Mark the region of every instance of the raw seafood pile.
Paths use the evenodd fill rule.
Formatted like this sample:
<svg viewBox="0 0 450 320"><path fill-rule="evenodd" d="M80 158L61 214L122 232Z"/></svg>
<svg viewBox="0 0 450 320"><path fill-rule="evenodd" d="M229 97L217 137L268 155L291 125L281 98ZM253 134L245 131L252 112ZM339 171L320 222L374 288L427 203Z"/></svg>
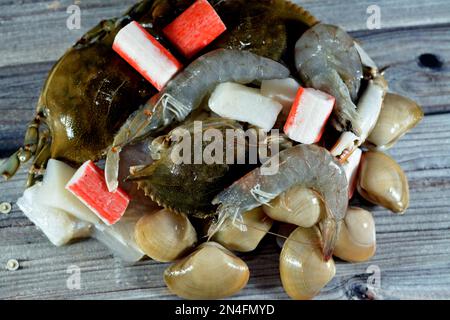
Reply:
<svg viewBox="0 0 450 320"><path fill-rule="evenodd" d="M138 2L122 17L104 21L85 35L53 67L39 99L35 117L29 125L23 146L0 166L0 172L7 178L13 177L20 165L33 158L27 189L17 203L22 210L45 234L54 245L62 246L81 238L95 237L126 261L136 262L147 256L157 261L174 263L164 272L164 279L171 293L187 299L218 299L236 294L247 284L251 270L234 252L252 252L273 228L282 249L280 256L280 277L286 293L294 299L312 299L335 275L334 257L351 262L367 261L376 253L375 225L371 213L363 209L349 206L356 192L364 199L398 213L404 213L409 203L408 181L400 166L384 152L424 117L420 107L407 98L388 92L388 85L378 67L357 42L341 28L321 23L303 9L285 0L147 1ZM211 147L213 138L226 136L229 131L252 133L239 142ZM249 161L255 146L252 140L269 148L265 153L257 153L255 162ZM173 156L186 146L195 150L181 161ZM198 134L208 139L197 142Z"/></svg>

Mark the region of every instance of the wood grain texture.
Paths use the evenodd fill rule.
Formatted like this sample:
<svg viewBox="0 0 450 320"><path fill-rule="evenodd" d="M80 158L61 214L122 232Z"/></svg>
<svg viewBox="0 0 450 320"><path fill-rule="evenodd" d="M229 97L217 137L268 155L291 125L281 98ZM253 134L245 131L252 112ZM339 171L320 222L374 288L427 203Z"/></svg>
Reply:
<svg viewBox="0 0 450 320"><path fill-rule="evenodd" d="M348 0L344 2L332 0L298 1L323 21L342 25L364 43L364 47L380 66L390 66L386 73L392 91L406 95L418 101L428 114L422 123L403 139L389 152L401 165L408 175L411 191L411 205L405 216L394 215L381 208L369 206L364 200L359 202L375 214L378 249L373 261L359 264L338 263L336 277L322 292L318 299L352 299L360 297L364 291L369 275L367 268L372 265L378 266L381 272L381 288L376 296L387 299L410 298L426 299L450 297L450 165L450 71L448 65L450 58L450 2L446 0L415 1L409 0ZM0 202L6 201L14 203L11 215L0 215L0 299L47 299L173 299L162 281L162 273L167 265L146 261L133 265L124 264L94 239L56 249L17 208L15 202L23 191L27 171L23 168L11 182L0 182ZM16 1L0 0L0 158L4 157L21 144L26 123L30 120L41 88L48 72L55 60L83 33L102 19L114 16L124 11L134 0L82 0L82 30L71 31L65 28L66 8L72 1L42 1L36 0ZM288 298L281 287L278 272L278 251L273 238L268 236L255 252L241 256L249 265L252 273L249 285L234 299ZM366 31L366 8L372 4L378 4L382 11L382 30ZM71 264L81 267L82 290L69 290L66 285L67 269ZM417 61L422 53L435 53L444 65L438 69L423 67ZM22 267L14 273L1 267L11 258L19 260Z"/></svg>
<svg viewBox="0 0 450 320"><path fill-rule="evenodd" d="M15 4L8 0L0 0L0 33L2 40L0 66L23 64L56 60L67 48L71 44L85 32L101 20L122 14L128 6L137 1L131 0L111 0L107 1L95 0L81 1L81 30L70 30L66 28L66 21L69 15L66 11L68 6L74 2L69 0L52 1L32 0ZM381 29L403 28L409 26L424 26L449 23L450 13L450 2L446 0L413 1L409 0L347 0L343 2L334 0L294 0L299 4L312 12L319 19L328 23L340 25L349 31L367 30L367 8L371 5L378 5L381 11Z"/></svg>
<svg viewBox="0 0 450 320"><path fill-rule="evenodd" d="M404 216L395 215L379 207L372 207L363 201L362 205L372 211L376 219L378 249L375 258L366 263L352 264L338 262L337 275L318 298L323 299L343 299L356 298L365 287L368 277L367 268L373 264L381 269L381 285L380 296L384 298L450 298L450 209L450 127L450 114L428 115L421 124L398 143L390 153L403 167L409 178L411 193L411 207ZM22 267L18 271L12 272L0 269L0 299L15 299L24 298L123 299L174 298L166 291L161 275L167 265L148 261L141 262L133 266L124 264L94 240L85 241L61 248L55 248L44 237L15 207L10 216L0 216L0 265L12 258L19 260ZM281 287L278 272L278 249L269 235L254 253L243 255L252 272L249 284L235 299L270 299L287 298ZM0 188L3 192L1 200L14 203L23 188L26 174L23 169L11 182L0 182ZM66 281L69 275L65 272L70 265L78 265L82 271L82 290L67 290Z"/></svg>

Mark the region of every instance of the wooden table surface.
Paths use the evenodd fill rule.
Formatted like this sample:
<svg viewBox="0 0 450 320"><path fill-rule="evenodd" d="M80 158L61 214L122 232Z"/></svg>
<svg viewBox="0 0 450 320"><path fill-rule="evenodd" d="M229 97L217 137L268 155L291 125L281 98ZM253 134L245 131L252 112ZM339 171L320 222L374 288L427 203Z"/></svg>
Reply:
<svg viewBox="0 0 450 320"><path fill-rule="evenodd" d="M450 298L450 0L307 0L297 1L323 21L340 25L362 41L367 51L380 66L390 66L386 74L391 90L415 99L423 106L426 116L422 123L404 138L389 152L406 171L410 183L411 199L410 208L404 216L394 215L379 207L370 208L376 219L378 250L371 262L357 264L337 263L337 276L322 292L318 299L354 299L362 297L373 270L379 270L377 298L393 299L416 298L421 299ZM160 299L173 298L164 286L162 275L166 265L145 261L132 265L124 264L94 239L59 248L54 247L18 209L15 202L23 190L26 176L23 168L11 182L0 182L0 201L14 204L10 215L0 215L0 299ZM101 19L119 15L134 0L89 0L77 1L81 7L81 30L70 31L66 28L67 8L73 1L0 0L0 158L7 156L21 144L26 124L32 117L39 93L48 72L54 62L73 42ZM242 256L251 268L251 278L247 287L234 298L240 299L287 299L281 286L278 273L278 251L273 238L267 237L257 251ZM66 285L67 269L71 264L81 267L81 290L69 290ZM367 30L367 7L377 4L381 10L381 30ZM420 63L419 57L425 53L433 54L441 64ZM18 259L21 267L16 271L8 271L3 267L9 259Z"/></svg>

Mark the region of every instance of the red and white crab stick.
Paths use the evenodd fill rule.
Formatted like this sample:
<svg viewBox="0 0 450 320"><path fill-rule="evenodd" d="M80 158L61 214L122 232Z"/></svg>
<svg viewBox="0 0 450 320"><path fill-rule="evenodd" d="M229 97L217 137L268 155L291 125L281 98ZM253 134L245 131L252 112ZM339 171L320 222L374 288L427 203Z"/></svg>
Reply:
<svg viewBox="0 0 450 320"><path fill-rule="evenodd" d="M326 123L330 116L335 102L335 98L325 93L315 89L309 88L304 88L300 87L283 130L289 138L295 141L305 144L311 144L316 143L320 140L325 128Z"/></svg>
<svg viewBox="0 0 450 320"><path fill-rule="evenodd" d="M133 21L119 31L115 38L113 45L113 49L157 89L161 90L174 75L182 68L182 64L165 48L138 23Z"/></svg>
<svg viewBox="0 0 450 320"><path fill-rule="evenodd" d="M130 201L129 196L119 188L114 192L109 192L106 183L103 170L99 168L91 161L87 161L79 168L70 181L66 184L66 189L73 193L76 197L93 211L102 221L108 225L113 225L121 219L127 208Z"/></svg>
<svg viewBox="0 0 450 320"><path fill-rule="evenodd" d="M226 27L217 13L207 0L198 0L193 4L179 16L174 21L164 28L163 33L167 38L185 57L190 58L194 56L213 41L225 31Z"/></svg>

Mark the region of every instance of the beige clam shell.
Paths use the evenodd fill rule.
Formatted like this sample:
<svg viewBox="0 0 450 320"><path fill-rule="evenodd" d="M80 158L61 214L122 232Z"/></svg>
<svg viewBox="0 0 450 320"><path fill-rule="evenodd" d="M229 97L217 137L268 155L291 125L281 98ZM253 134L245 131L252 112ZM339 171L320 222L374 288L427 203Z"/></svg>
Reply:
<svg viewBox="0 0 450 320"><path fill-rule="evenodd" d="M231 219L226 220L220 229L220 230L215 233L212 239L221 244L229 250L241 252L249 252L255 250L258 245L271 228L273 224L273 220L268 217L264 212L261 207L259 207L243 214L243 221L242 226L233 223Z"/></svg>
<svg viewBox="0 0 450 320"><path fill-rule="evenodd" d="M391 147L407 132L418 124L423 118L424 114L420 106L411 99L392 93L387 93L383 103L383 107L377 122L367 140L376 147L381 150L389 149Z"/></svg>
<svg viewBox="0 0 450 320"><path fill-rule="evenodd" d="M371 213L361 208L352 207L348 209L344 222L341 227L338 240L333 255L343 260L351 262L363 262L372 258L376 250L376 236L375 223Z"/></svg>
<svg viewBox="0 0 450 320"><path fill-rule="evenodd" d="M316 227L308 228L299 227L291 233L284 245L280 257L280 275L283 286L287 294L293 299L302 300L311 299L319 293L321 289L327 285L335 275L335 265L333 259L331 259L325 263L320 246L320 232Z"/></svg>
<svg viewBox="0 0 450 320"><path fill-rule="evenodd" d="M181 214L165 209L143 216L137 223L135 229L135 236L137 244L146 255L155 260L161 262L170 262L175 260L192 250L197 240L197 235L195 230L185 214Z"/></svg>
<svg viewBox="0 0 450 320"><path fill-rule="evenodd" d="M263 206L265 213L271 218L277 221L288 223L307 228L316 224L320 218L322 211L324 208L323 204L317 193L310 189L299 186L294 186L266 205Z"/></svg>
<svg viewBox="0 0 450 320"><path fill-rule="evenodd" d="M235 294L245 287L249 279L249 269L245 262L236 256L231 252L219 244L214 242L207 242L198 247L195 251L185 258L177 262L164 271L164 279L167 286L172 293L182 298L189 299L219 299L228 297Z"/></svg>
<svg viewBox="0 0 450 320"><path fill-rule="evenodd" d="M396 213L403 213L409 207L409 186L406 176L404 172L397 162L387 155L381 152L375 151L370 151L363 154L360 166L360 171L358 179L357 190L362 197L371 202L382 206Z"/></svg>

